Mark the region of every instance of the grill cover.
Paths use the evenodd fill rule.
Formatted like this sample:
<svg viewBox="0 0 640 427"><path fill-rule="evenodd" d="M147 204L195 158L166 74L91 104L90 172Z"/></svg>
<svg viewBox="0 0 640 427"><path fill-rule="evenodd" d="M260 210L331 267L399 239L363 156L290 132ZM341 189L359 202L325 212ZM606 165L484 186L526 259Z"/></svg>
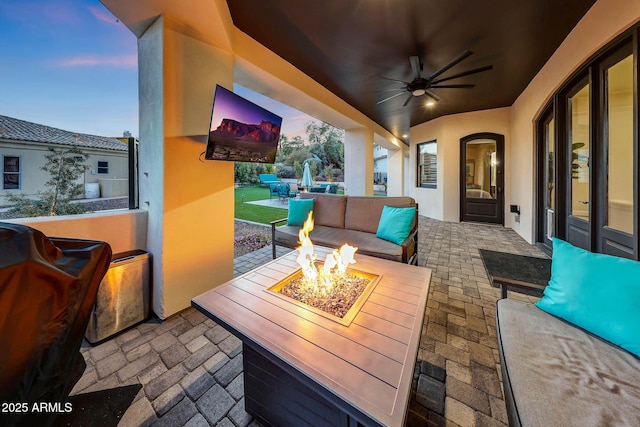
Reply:
<svg viewBox="0 0 640 427"><path fill-rule="evenodd" d="M42 233L27 226L5 223L0 223L0 342L2 346L0 353L0 402L27 402L30 408L34 402L63 402L83 373L86 366L83 357L79 351L101 279L107 271L111 256L111 247L104 242L73 239L49 238ZM0 414L0 425L26 424L33 420L33 414ZM52 413L38 419L40 425L52 422Z"/></svg>

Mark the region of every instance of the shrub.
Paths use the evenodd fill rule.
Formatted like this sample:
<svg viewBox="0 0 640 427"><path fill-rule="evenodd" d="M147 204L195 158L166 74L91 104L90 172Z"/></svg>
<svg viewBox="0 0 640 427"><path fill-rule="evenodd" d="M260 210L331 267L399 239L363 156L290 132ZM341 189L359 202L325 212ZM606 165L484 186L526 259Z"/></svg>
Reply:
<svg viewBox="0 0 640 427"><path fill-rule="evenodd" d="M296 178L296 171L294 167L290 165L278 164L277 171L277 175L279 178L283 178L287 179Z"/></svg>

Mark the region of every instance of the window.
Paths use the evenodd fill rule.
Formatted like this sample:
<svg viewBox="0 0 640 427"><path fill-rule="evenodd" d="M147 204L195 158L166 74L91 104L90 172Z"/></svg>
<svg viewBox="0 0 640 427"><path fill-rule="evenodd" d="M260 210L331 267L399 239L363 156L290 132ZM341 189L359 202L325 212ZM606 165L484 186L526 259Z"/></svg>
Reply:
<svg viewBox="0 0 640 427"><path fill-rule="evenodd" d="M437 145L436 140L417 144L418 164L418 184L417 182L418 187L431 188L436 188L437 184Z"/></svg>
<svg viewBox="0 0 640 427"><path fill-rule="evenodd" d="M97 173L100 174L108 174L109 172L109 162L107 161L98 161L97 164Z"/></svg>
<svg viewBox="0 0 640 427"><path fill-rule="evenodd" d="M3 189L20 189L21 184L20 169L20 157L14 156L3 156Z"/></svg>

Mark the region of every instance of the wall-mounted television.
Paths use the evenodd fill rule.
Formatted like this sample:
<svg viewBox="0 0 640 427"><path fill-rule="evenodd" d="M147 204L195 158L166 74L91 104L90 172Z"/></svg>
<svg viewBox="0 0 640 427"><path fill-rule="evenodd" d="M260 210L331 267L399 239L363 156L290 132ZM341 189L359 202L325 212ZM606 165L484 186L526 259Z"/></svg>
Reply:
<svg viewBox="0 0 640 427"><path fill-rule="evenodd" d="M221 160L245 162L274 163L279 140L282 118L244 98L237 95L221 86L217 85L215 90L205 160Z"/></svg>

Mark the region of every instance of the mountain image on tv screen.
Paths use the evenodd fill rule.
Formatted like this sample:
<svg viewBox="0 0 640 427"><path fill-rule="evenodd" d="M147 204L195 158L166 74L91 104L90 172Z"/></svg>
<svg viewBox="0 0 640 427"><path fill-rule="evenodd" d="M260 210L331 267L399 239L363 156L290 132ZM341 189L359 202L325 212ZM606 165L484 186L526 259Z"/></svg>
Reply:
<svg viewBox="0 0 640 427"><path fill-rule="evenodd" d="M216 86L205 159L210 160L219 160L268 163L274 163L279 140L282 118L220 86Z"/></svg>

